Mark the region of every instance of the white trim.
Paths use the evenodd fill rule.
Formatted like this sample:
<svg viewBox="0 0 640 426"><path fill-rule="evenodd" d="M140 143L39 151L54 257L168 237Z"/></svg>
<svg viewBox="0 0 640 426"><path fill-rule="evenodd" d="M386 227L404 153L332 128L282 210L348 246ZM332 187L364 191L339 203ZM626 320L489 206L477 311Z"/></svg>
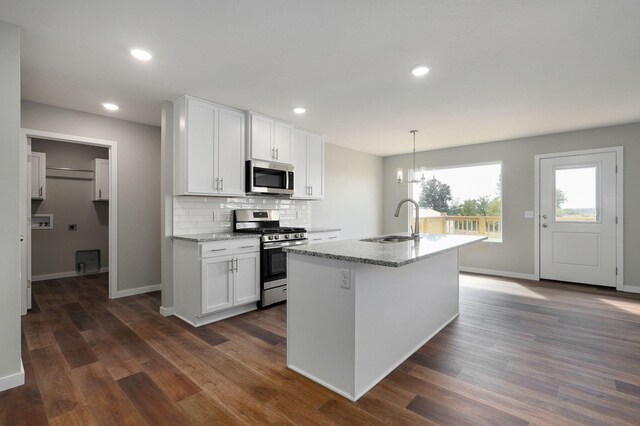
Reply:
<svg viewBox="0 0 640 426"><path fill-rule="evenodd" d="M63 272L47 274L32 276L32 282L44 281L48 280L65 278L72 277L83 276L74 271L66 271L68 272ZM109 267L102 267L98 273L104 273L109 272ZM92 274L84 274L87 275L94 275Z"/></svg>
<svg viewBox="0 0 640 426"><path fill-rule="evenodd" d="M539 281L539 278L534 274L530 274L514 272L488 269L471 267L461 267L459 268L460 272L465 272L477 274L496 276L528 280Z"/></svg>
<svg viewBox="0 0 640 426"><path fill-rule="evenodd" d="M299 368L289 364L286 366L293 371L309 379L342 396L350 401L355 402L357 401L357 398L354 399L352 395L332 385Z"/></svg>
<svg viewBox="0 0 640 426"><path fill-rule="evenodd" d="M633 286L625 285L627 286L623 286L622 291L632 293L636 293L640 294L640 286Z"/></svg>
<svg viewBox="0 0 640 426"><path fill-rule="evenodd" d="M619 291L630 291L625 289L624 282L624 205L623 152L624 150L622 146L555 153L541 154L535 155L534 160L535 173L534 176L534 194L535 198L534 205L534 275L538 281L540 278L540 169L540 161L543 159L583 155L607 153L612 152L616 154L616 165L617 169L616 178L616 214L618 218L616 241L616 263L618 270L618 274L616 277L616 289Z"/></svg>
<svg viewBox="0 0 640 426"><path fill-rule="evenodd" d="M124 290L118 290L113 298L120 298L125 297L142 294L157 291L159 291L163 288L161 284L155 284L157 285L152 285L130 289Z"/></svg>
<svg viewBox="0 0 640 426"><path fill-rule="evenodd" d="M16 373L5 376L0 379L0 392L9 389L19 386L24 385L25 381L25 373L23 364L21 359L20 366L20 371Z"/></svg>
<svg viewBox="0 0 640 426"><path fill-rule="evenodd" d="M104 147L109 149L109 162L110 166L109 175L109 266L110 270L109 279L109 298L114 299L117 293L118 273L117 265L118 259L118 244L117 240L118 234L118 202L117 143L116 141L79 136L31 129L21 128L21 138L22 154L24 155L27 150L29 138L36 138L71 143L95 146ZM21 204L30 202L29 188L25 187L22 194L23 199ZM26 229L27 219L25 214L21 214L21 228ZM23 282L23 299L27 300L28 289ZM30 264L25 266L30 270ZM23 308L26 304L23 300ZM30 215L31 211L25 212ZM24 232L31 232L28 229ZM26 250L30 250L29 246ZM23 157L24 161L27 159ZM22 312L25 314L26 310Z"/></svg>
<svg viewBox="0 0 640 426"><path fill-rule="evenodd" d="M165 317L171 316L175 315L176 311L176 308L174 307L168 307L160 306L159 311L160 314ZM164 292L164 287L163 290Z"/></svg>

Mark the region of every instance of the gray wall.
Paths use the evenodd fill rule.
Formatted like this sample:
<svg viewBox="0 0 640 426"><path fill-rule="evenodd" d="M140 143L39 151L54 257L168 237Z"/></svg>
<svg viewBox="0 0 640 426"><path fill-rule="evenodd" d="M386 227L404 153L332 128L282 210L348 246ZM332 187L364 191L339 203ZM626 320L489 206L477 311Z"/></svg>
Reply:
<svg viewBox="0 0 640 426"><path fill-rule="evenodd" d="M382 232L383 225L382 210L383 212L382 181L383 159L380 157L325 143L325 193L324 200L312 202L312 225L318 227L337 227L342 229L341 237L346 239L377 235Z"/></svg>
<svg viewBox="0 0 640 426"><path fill-rule="evenodd" d="M93 202L93 180L52 177L48 176L46 180L47 195L45 200L32 200L32 214L53 214L54 230L32 230L32 276L35 278L40 275L71 272L75 271L75 251L99 249L101 253L101 267L108 267L108 235L109 223L108 218L109 206L107 202ZM97 158L109 159L108 149L94 146L36 139L32 141L32 151L46 153L46 167L62 167L89 170L93 168L92 161ZM68 231L67 224L78 224L77 231Z"/></svg>
<svg viewBox="0 0 640 426"><path fill-rule="evenodd" d="M0 183L0 238L0 378L20 372L21 365L20 358L21 351L20 334L20 308L21 304L20 287L20 245L19 241L20 223L20 172L19 168L20 160L20 32L17 26L0 21Z"/></svg>
<svg viewBox="0 0 640 426"><path fill-rule="evenodd" d="M417 153L417 166L441 167L502 160L503 202L503 243L483 243L464 249L461 256L461 266L527 274L534 274L534 219L524 219L524 210L534 210L534 156L539 154L617 146L624 146L624 214L626 219L624 225L624 261L625 285L640 286L640 263L635 260L640 249L640 223L637 219L640 208L640 192L637 187L640 176L640 123L623 125L533 137ZM409 168L411 162L410 154L384 158L384 232L395 232L406 229L407 223L393 218L394 209L399 200L407 195L407 185L397 185L394 180L397 167Z"/></svg>
<svg viewBox="0 0 640 426"><path fill-rule="evenodd" d="M118 149L118 291L160 284L160 128L26 101L22 105L22 127L33 129L117 141Z"/></svg>

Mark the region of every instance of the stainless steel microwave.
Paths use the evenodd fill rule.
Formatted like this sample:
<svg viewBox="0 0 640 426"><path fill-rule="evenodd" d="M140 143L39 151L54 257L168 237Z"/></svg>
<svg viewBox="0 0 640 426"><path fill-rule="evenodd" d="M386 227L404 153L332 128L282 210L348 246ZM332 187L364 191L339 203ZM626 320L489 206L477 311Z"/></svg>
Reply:
<svg viewBox="0 0 640 426"><path fill-rule="evenodd" d="M250 160L246 162L246 193L281 195L290 195L294 193L294 167L291 165L260 161Z"/></svg>

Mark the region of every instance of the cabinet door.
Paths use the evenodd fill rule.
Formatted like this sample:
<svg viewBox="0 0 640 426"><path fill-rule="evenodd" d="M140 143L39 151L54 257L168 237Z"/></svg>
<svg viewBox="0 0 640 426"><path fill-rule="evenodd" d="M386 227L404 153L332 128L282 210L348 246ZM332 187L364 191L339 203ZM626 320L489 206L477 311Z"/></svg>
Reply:
<svg viewBox="0 0 640 426"><path fill-rule="evenodd" d="M275 161L282 163L292 164L292 148L293 134L294 130L292 125L285 123L275 121L275 134L274 138L275 156Z"/></svg>
<svg viewBox="0 0 640 426"><path fill-rule="evenodd" d="M102 201L109 200L109 160L101 159L94 159L94 188L93 201Z"/></svg>
<svg viewBox="0 0 640 426"><path fill-rule="evenodd" d="M234 299L233 292L233 287L232 256L223 256L211 258L201 260L202 299L202 314L212 313L232 307Z"/></svg>
<svg viewBox="0 0 640 426"><path fill-rule="evenodd" d="M259 253L252 253L235 256L236 268L237 269L234 273L234 305L238 306L244 304L258 301L260 298L260 268Z"/></svg>
<svg viewBox="0 0 640 426"><path fill-rule="evenodd" d="M261 160L270 161L274 160L274 145L273 141L274 135L274 120L254 114L251 114L251 158Z"/></svg>
<svg viewBox="0 0 640 426"><path fill-rule="evenodd" d="M32 152L31 155L31 198L43 200L46 198L46 153Z"/></svg>
<svg viewBox="0 0 640 426"><path fill-rule="evenodd" d="M308 133L307 140L307 151L308 183L311 188L311 198L322 198L324 195L324 141L322 136L310 133Z"/></svg>
<svg viewBox="0 0 640 426"><path fill-rule="evenodd" d="M218 108L205 102L189 99L188 103L187 124L187 193L218 194L214 171L214 165Z"/></svg>
<svg viewBox="0 0 640 426"><path fill-rule="evenodd" d="M217 177L221 178L219 194L232 195L244 195L245 191L244 184L244 140L245 115L241 112L220 108L219 110L218 155L216 160L217 168Z"/></svg>
<svg viewBox="0 0 640 426"><path fill-rule="evenodd" d="M307 177L307 133L299 130L294 130L294 140L292 146L292 156L294 168L294 198L307 198L309 197Z"/></svg>

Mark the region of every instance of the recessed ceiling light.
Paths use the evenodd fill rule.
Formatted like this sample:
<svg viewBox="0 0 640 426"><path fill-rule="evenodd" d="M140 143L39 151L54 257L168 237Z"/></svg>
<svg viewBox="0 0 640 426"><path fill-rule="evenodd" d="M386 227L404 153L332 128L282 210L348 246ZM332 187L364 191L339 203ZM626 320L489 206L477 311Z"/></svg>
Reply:
<svg viewBox="0 0 640 426"><path fill-rule="evenodd" d="M293 109L293 112L297 114L304 114L306 111L306 109L302 107L297 107Z"/></svg>
<svg viewBox="0 0 640 426"><path fill-rule="evenodd" d="M102 106L106 109L110 111L115 111L119 109L119 106L115 104L111 103L103 103Z"/></svg>
<svg viewBox="0 0 640 426"><path fill-rule="evenodd" d="M149 52L145 50L136 48L134 48L130 50L131 55L137 59L143 61L147 61L151 59L152 59L153 55Z"/></svg>
<svg viewBox="0 0 640 426"><path fill-rule="evenodd" d="M415 76L419 76L418 77L426 75L430 70L427 66L421 65L422 66L418 66L412 69L411 73Z"/></svg>

